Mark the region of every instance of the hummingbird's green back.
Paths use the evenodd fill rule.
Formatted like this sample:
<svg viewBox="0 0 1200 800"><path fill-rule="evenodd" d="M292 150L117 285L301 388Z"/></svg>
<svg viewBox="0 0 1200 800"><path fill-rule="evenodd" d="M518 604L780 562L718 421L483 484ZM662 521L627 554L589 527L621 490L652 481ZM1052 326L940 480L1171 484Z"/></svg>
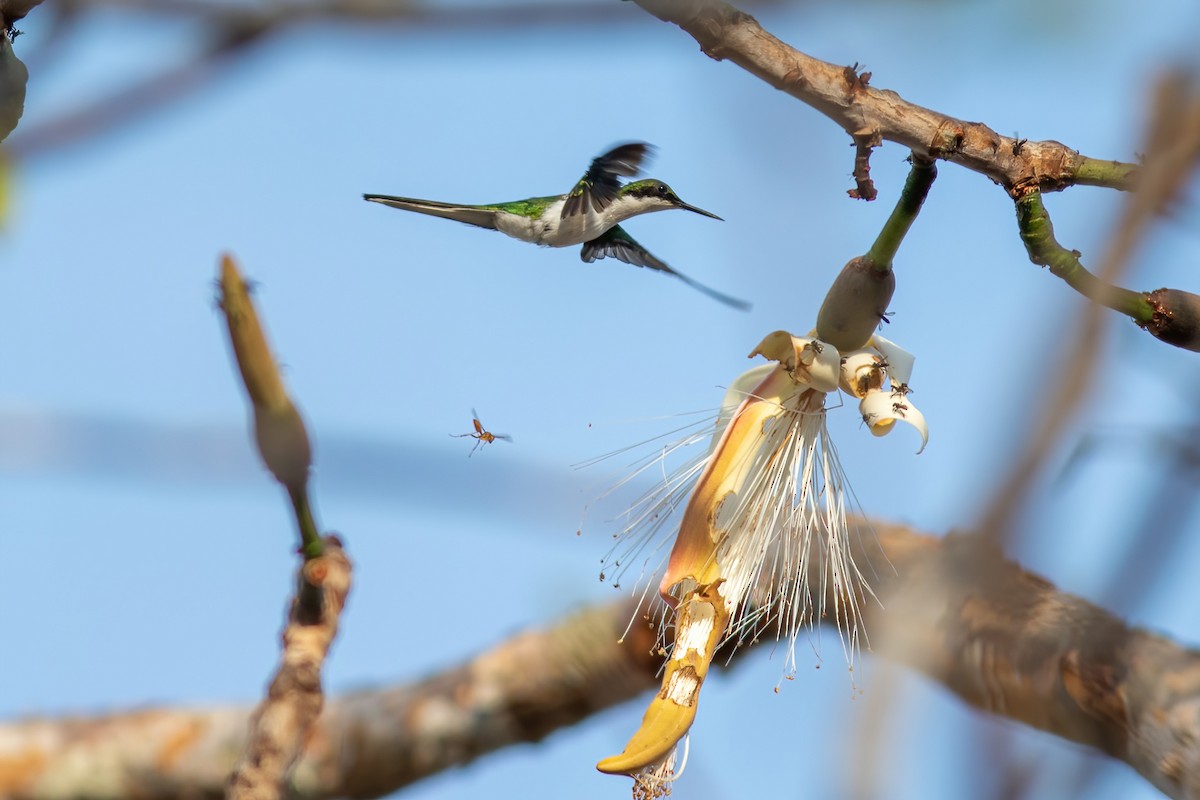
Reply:
<svg viewBox="0 0 1200 800"><path fill-rule="evenodd" d="M561 199L561 196L537 197L508 202L485 205L481 208L493 209L514 214L531 219L535 219L541 216L549 206Z"/></svg>

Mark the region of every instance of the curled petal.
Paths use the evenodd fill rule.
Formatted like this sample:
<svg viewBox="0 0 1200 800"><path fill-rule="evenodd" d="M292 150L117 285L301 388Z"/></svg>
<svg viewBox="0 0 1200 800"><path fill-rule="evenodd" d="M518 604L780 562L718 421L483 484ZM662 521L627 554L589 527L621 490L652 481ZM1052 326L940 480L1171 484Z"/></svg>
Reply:
<svg viewBox="0 0 1200 800"><path fill-rule="evenodd" d="M928 429L924 416L902 392L896 391L879 390L870 392L860 401L859 409L865 422L875 436L883 436L890 432L897 421L907 422L917 429L923 439L918 454L924 450L928 440Z"/></svg>
<svg viewBox="0 0 1200 800"><path fill-rule="evenodd" d="M795 381L825 393L836 391L840 374L840 352L831 345L811 337L796 337L785 331L779 330L770 334L750 353L750 357L761 355L782 365Z"/></svg>
<svg viewBox="0 0 1200 800"><path fill-rule="evenodd" d="M860 399L872 391L881 389L887 373L884 358L874 349L861 349L848 354L842 358L840 388L847 393Z"/></svg>
<svg viewBox="0 0 1200 800"><path fill-rule="evenodd" d="M674 773L674 753L695 719L699 694L717 647L723 637L729 622L729 612L718 583L693 587L677 606L676 636L671 655L665 666L662 689L651 701L640 726L621 753L597 763L597 770L609 774L625 774L635 777L655 776L658 784ZM663 766L667 766L667 775L661 774Z"/></svg>
<svg viewBox="0 0 1200 800"><path fill-rule="evenodd" d="M748 397L752 396L756 387L763 382L769 373L776 368L774 364L763 364L755 366L739 375L728 387L721 404L710 448L710 453L715 449L729 423L740 404Z"/></svg>
<svg viewBox="0 0 1200 800"><path fill-rule="evenodd" d="M887 368L893 384L909 384L915 360L913 355L889 340L879 335L874 335L871 340L870 345L879 351L887 361Z"/></svg>
<svg viewBox="0 0 1200 800"><path fill-rule="evenodd" d="M756 355L761 355L768 359L782 363L790 369L788 362L793 359L795 347L793 341L794 337L789 332L782 330L777 330L764 337L747 358L752 358Z"/></svg>
<svg viewBox="0 0 1200 800"><path fill-rule="evenodd" d="M806 339L797 339L798 342L805 342L802 352L807 355L811 356L811 363L807 364L810 386L818 391L828 393L837 391L840 375L840 363L841 357L839 351L833 346L815 339Z"/></svg>
<svg viewBox="0 0 1200 800"><path fill-rule="evenodd" d="M740 375L730 384L722 401L720 413L722 417L731 417L737 407L766 377L769 372L775 367L771 364L762 364L751 368Z"/></svg>

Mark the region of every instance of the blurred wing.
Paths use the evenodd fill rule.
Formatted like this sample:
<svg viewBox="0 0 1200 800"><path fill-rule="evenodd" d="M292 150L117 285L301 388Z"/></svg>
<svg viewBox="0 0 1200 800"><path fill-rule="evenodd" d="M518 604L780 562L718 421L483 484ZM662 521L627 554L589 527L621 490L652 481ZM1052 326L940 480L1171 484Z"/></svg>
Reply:
<svg viewBox="0 0 1200 800"><path fill-rule="evenodd" d="M673 275L690 286L727 305L745 311L751 309L751 303L726 295L708 287L673 269L652 254L632 238L619 226L614 226L599 237L584 244L581 253L582 260L591 263L601 258L612 257L629 264L641 267L646 267Z"/></svg>
<svg viewBox="0 0 1200 800"><path fill-rule="evenodd" d="M621 185L620 177L631 177L639 174L641 163L652 153L652 147L645 143L636 142L623 144L594 159L588 170L568 195L561 214L562 219L586 213L589 208L597 212L603 211L614 200Z"/></svg>

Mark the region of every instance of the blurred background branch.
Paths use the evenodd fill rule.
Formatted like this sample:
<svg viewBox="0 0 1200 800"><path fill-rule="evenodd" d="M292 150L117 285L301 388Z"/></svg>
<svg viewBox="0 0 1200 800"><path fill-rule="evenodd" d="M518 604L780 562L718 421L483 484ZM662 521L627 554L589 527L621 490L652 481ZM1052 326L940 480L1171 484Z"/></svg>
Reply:
<svg viewBox="0 0 1200 800"><path fill-rule="evenodd" d="M181 102L251 55L268 40L302 26L344 25L374 28L385 23L410 32L426 30L499 32L543 28L567 28L639 24L643 19L632 9L610 0L583 0L579 2L527 2L444 4L422 0L288 0L281 2L207 2L200 0L52 0L44 11L54 15L54 25L42 47L50 49L85 16L106 13L132 15L147 21L183 22L204 33L198 38L205 42L194 55L175 65L150 66L138 79L57 117L40 122L13 136L5 147L11 158L27 162L130 124L168 104ZM751 0L750 6L772 5L778 0ZM26 62L38 59L36 51Z"/></svg>
<svg viewBox="0 0 1200 800"><path fill-rule="evenodd" d="M1193 797L1200 789L1200 754L1192 744L1200 737L1200 652L1122 623L1104 610L1055 589L1050 583L1006 560L976 536L930 537L900 526L875 523L879 544L861 542L854 558L878 575L879 603L866 603L869 627L885 645L880 655L914 666L979 710L1035 727L1125 761L1169 797ZM535 741L654 687L658 670L656 626L643 620L637 604L624 602L571 613L544 628L524 631L457 666L412 684L360 691L330 700L291 779L290 792L307 798L378 797L500 748ZM245 743L248 709L157 709L86 719L32 719L0 725L0 793L12 800L64 800L96 796L95 775L105 773L107 796L220 798L234 756ZM618 642L633 616L631 632Z"/></svg>

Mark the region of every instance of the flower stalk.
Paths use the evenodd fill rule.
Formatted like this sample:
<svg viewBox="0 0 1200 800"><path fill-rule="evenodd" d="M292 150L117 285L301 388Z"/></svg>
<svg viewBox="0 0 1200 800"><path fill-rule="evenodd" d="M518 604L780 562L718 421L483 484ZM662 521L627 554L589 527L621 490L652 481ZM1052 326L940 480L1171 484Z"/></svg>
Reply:
<svg viewBox="0 0 1200 800"><path fill-rule="evenodd" d="M896 206L864 259L874 269L883 272L891 272L892 262L903 240L920 211L937 174L936 164L933 159L914 153L910 156L911 168Z"/></svg>

